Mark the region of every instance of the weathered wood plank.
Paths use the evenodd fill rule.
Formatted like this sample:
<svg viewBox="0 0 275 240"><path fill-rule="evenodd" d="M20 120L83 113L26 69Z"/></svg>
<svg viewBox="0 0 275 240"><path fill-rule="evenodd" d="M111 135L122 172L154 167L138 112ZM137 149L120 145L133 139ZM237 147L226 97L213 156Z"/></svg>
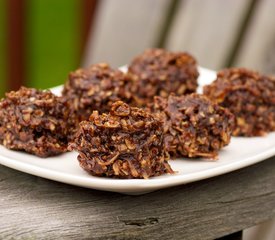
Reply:
<svg viewBox="0 0 275 240"><path fill-rule="evenodd" d="M96 191L67 185L43 179L15 171L2 166L0 168L0 239L118 239L211 239L223 236L251 226L275 216L275 157L261 163L232 173L187 185L159 191L141 196L126 196L114 193Z"/></svg>
<svg viewBox="0 0 275 240"><path fill-rule="evenodd" d="M275 0L261 0L263 1L258 1L256 10L254 15L248 28L247 33L242 42L241 48L238 54L234 63L235 66L242 66L250 68L267 73L271 73L275 74L275 16L274 18Z"/></svg>
<svg viewBox="0 0 275 240"><path fill-rule="evenodd" d="M242 0L244 1L234 0L230 1L226 0L206 0L202 1L198 0L186 1L182 0L180 5L173 25L171 29L170 36L168 36L166 48L173 50L186 50L193 54L199 61L200 65L213 69L219 69L223 67L235 43L236 36L243 20L246 11L251 1L249 0Z"/></svg>
<svg viewBox="0 0 275 240"><path fill-rule="evenodd" d="M166 12L171 1L163 0L141 0L137 1L119 0L114 1L110 0L102 0L99 7L94 32L92 35L91 44L87 46L85 59L83 64L86 65L97 62L107 62L116 67L126 64L135 55L141 52L146 48L151 47L156 43L165 20Z"/></svg>

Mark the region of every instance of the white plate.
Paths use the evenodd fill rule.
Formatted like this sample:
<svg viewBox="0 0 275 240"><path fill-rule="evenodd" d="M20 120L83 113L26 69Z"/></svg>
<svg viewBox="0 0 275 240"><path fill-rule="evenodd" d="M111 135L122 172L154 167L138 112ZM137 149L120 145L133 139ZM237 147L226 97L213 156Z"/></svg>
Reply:
<svg viewBox="0 0 275 240"><path fill-rule="evenodd" d="M8 167L31 174L53 180L83 187L101 190L117 192L128 194L141 194L160 189L183 184L200 180L219 175L239 169L264 160L275 155L275 132L263 137L247 138L232 138L231 144L219 152L219 161L213 161L198 159L186 159L170 160L171 167L178 173L171 175L164 175L159 177L155 177L147 180L139 179L128 180L112 179L96 177L91 176L79 167L77 159L77 153L66 153L59 156L43 159L26 153L9 150L0 145L0 163ZM215 72L206 69L200 68L200 74L199 83L201 92L201 86L210 83L215 77ZM56 93L60 93L60 87L52 89Z"/></svg>

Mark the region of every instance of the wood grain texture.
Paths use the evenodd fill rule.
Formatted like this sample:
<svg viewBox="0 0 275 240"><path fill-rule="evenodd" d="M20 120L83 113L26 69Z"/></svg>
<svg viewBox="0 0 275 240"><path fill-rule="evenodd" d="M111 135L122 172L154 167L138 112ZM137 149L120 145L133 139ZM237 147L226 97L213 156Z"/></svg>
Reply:
<svg viewBox="0 0 275 240"><path fill-rule="evenodd" d="M93 39L90 40L91 44L87 46L86 54L83 65L87 66L92 63L101 62L107 62L115 67L123 65L130 61L132 57L141 52L146 48L151 47L156 43L161 33L161 29L164 23L167 9L169 8L170 1L162 0L141 0L137 1L119 0L115 1L109 0L102 0L100 3L97 15L96 23L93 34L92 32Z"/></svg>
<svg viewBox="0 0 275 240"><path fill-rule="evenodd" d="M185 50L191 52L198 60L200 65L206 67L213 69L218 69L224 67L226 61L234 45L246 11L251 1L249 0L242 0L244 1L234 0L230 1L226 0L206 0L202 1L198 0L186 1L182 0L169 35L167 41L166 48L173 50Z"/></svg>
<svg viewBox="0 0 275 240"><path fill-rule="evenodd" d="M159 191L141 196L126 196L115 193L103 192L81 188L63 184L18 172L2 166L0 168L0 239L214 239L238 231L274 217L275 213L275 157L263 162L229 174L194 183Z"/></svg>
<svg viewBox="0 0 275 240"><path fill-rule="evenodd" d="M267 73L271 73L275 74L275 16L274 18L275 0L262 0L257 2L257 7L249 26L248 25L247 33L244 38L242 42L241 48L238 54L234 63L235 66L241 66L250 68Z"/></svg>

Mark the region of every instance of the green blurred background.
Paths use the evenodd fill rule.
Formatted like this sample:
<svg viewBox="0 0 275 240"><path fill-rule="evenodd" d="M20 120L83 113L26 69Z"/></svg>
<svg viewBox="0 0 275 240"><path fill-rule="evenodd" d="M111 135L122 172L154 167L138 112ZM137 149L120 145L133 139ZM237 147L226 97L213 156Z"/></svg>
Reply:
<svg viewBox="0 0 275 240"><path fill-rule="evenodd" d="M194 55L200 65L211 69L218 70L225 67L240 66L250 68L268 74L275 74L275 50L274 13L275 1L257 1L197 0L172 0L168 1L150 0L23 0L0 0L0 98L4 95L5 91L16 90L22 85L39 88L49 88L63 83L67 77L68 73L78 67L104 61L115 67L122 66L146 48L155 47L161 47L174 51L186 51Z"/></svg>
<svg viewBox="0 0 275 240"><path fill-rule="evenodd" d="M5 91L17 88L11 81L17 81L10 77L10 71L17 71L17 67L9 68L7 65L11 63L8 59L12 49L9 31L11 19L16 18L17 11L16 8L23 6L24 12L22 42L23 40L23 56L24 74L23 79L18 79L19 82L27 86L42 88L49 88L63 83L69 72L80 66L81 56L81 52L83 48L82 31L81 27L82 21L81 17L84 0L0 0L0 93L1 98ZM21 27L17 25L13 24L13 28ZM18 19L14 21L22 21Z"/></svg>
<svg viewBox="0 0 275 240"><path fill-rule="evenodd" d="M79 6L76 0L28 0L27 27L28 34L26 34L27 39L26 40L27 46L26 48L28 59L26 67L27 71L27 85L39 88L48 88L62 83L66 77L67 73L75 68L79 63L79 56L78 47L80 39L77 31L79 18L77 9Z"/></svg>

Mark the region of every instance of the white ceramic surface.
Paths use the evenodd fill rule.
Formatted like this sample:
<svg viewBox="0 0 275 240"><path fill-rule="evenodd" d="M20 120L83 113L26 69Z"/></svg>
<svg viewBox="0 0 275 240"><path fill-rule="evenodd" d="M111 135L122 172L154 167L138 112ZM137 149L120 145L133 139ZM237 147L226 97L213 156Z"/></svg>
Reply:
<svg viewBox="0 0 275 240"><path fill-rule="evenodd" d="M165 175L148 179L149 180L137 179L129 180L113 179L94 177L87 173L78 166L77 153L73 152L54 157L44 159L25 153L6 149L0 145L0 163L8 167L31 174L45 178L65 183L94 189L117 192L136 195L160 189L183 184L200 180L223 174L229 172L245 167L264 160L271 156L275 155L275 132L262 137L246 138L241 138L233 137L229 146L220 151L218 161L214 161L199 159L186 159L170 160L171 167L178 173L171 175ZM215 77L215 72L206 69L200 68L200 75L199 82L200 86L199 91L201 91L201 86L210 83ZM61 87L55 87L52 92L60 93Z"/></svg>

